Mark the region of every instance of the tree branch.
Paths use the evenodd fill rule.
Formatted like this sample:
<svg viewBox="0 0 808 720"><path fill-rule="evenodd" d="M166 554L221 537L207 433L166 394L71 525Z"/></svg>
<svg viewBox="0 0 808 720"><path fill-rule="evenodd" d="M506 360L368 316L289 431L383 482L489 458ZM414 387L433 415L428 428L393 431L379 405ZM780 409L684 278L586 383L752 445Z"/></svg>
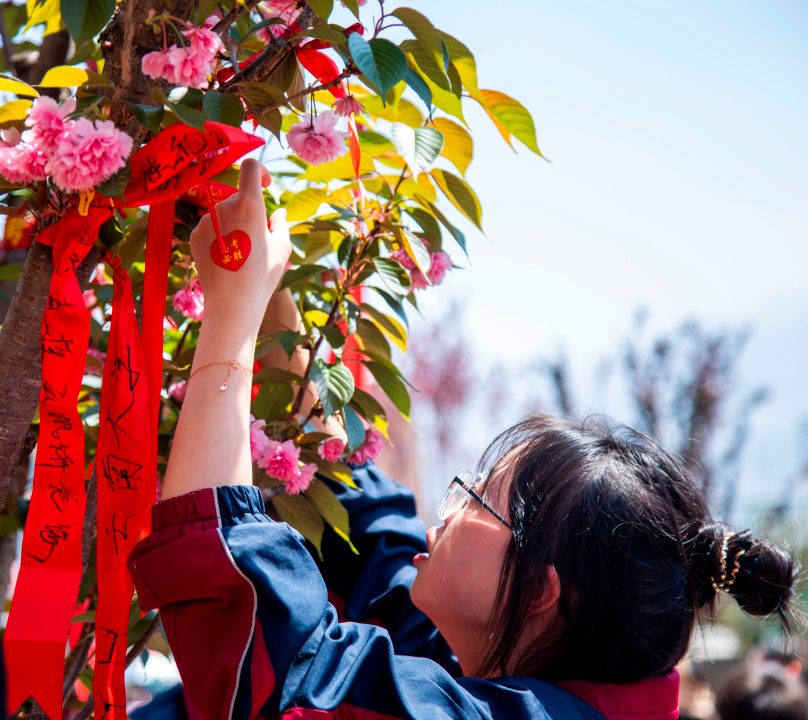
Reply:
<svg viewBox="0 0 808 720"><path fill-rule="evenodd" d="M331 81L316 86L312 86L302 91L286 97L282 100L265 107L248 111L260 115L283 106L295 99L323 90L327 90L340 84L345 79L351 76L360 74L360 70L353 68L346 68L338 77Z"/></svg>
<svg viewBox="0 0 808 720"><path fill-rule="evenodd" d="M18 77L17 70L13 58L13 50L10 38L8 34L2 11L0 13L0 39L2 40L4 57L6 62L7 69L13 76Z"/></svg>
<svg viewBox="0 0 808 720"><path fill-rule="evenodd" d="M235 22L245 15L250 13L261 0L248 0L242 4L236 4L233 9L221 20L217 24L213 26L212 31L220 34L228 29Z"/></svg>

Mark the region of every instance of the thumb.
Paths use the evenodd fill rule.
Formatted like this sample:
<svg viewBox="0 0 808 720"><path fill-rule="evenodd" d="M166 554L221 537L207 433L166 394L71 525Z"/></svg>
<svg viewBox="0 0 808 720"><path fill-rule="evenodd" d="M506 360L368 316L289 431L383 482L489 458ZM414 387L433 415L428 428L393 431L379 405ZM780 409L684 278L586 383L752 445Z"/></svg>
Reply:
<svg viewBox="0 0 808 720"><path fill-rule="evenodd" d="M266 169L256 160L252 158L248 158L242 162L240 167L239 182L239 192L248 197L252 196L260 200L262 197L262 188L264 185L264 175L268 175Z"/></svg>
<svg viewBox="0 0 808 720"><path fill-rule="evenodd" d="M269 220L269 228L272 233L275 233L280 231L284 231L288 232L287 212L285 208L279 208L273 212Z"/></svg>

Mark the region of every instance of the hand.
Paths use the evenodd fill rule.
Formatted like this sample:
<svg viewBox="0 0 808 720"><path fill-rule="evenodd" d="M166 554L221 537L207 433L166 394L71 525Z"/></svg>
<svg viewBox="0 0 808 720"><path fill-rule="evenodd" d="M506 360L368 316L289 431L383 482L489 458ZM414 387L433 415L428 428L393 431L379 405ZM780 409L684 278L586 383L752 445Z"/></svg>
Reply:
<svg viewBox="0 0 808 720"><path fill-rule="evenodd" d="M246 159L241 166L238 192L215 206L220 230L223 237L234 230L241 230L249 236L251 241L251 252L243 266L235 272L221 268L211 260L210 245L217 240L210 215L204 216L191 235L190 245L205 298L205 324L222 322L237 325L257 333L270 297L279 283L291 252L291 246L285 210L279 210L272 214L268 230L262 187L270 185L269 172L254 159Z"/></svg>

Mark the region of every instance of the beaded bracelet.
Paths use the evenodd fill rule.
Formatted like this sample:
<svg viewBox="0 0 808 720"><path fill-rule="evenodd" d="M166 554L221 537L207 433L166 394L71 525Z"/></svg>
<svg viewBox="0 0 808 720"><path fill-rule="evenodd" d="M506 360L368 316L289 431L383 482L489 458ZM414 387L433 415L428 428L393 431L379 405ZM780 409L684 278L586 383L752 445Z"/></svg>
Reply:
<svg viewBox="0 0 808 720"><path fill-rule="evenodd" d="M229 365L230 368L224 382L218 390L222 391L226 390L230 379L234 369L244 370L251 379L253 375L252 369L247 365L238 361L217 361L203 365L192 372L188 379L188 382L201 370L214 365Z"/></svg>

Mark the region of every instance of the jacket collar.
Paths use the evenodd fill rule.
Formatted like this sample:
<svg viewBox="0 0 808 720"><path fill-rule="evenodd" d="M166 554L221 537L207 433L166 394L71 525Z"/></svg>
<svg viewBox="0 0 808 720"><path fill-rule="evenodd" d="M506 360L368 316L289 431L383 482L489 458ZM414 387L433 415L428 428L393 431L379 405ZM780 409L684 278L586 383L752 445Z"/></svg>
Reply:
<svg viewBox="0 0 808 720"><path fill-rule="evenodd" d="M608 720L674 720L678 719L679 671L675 669L661 677L629 684L615 684L585 681L562 681L555 684L574 695L594 708Z"/></svg>

